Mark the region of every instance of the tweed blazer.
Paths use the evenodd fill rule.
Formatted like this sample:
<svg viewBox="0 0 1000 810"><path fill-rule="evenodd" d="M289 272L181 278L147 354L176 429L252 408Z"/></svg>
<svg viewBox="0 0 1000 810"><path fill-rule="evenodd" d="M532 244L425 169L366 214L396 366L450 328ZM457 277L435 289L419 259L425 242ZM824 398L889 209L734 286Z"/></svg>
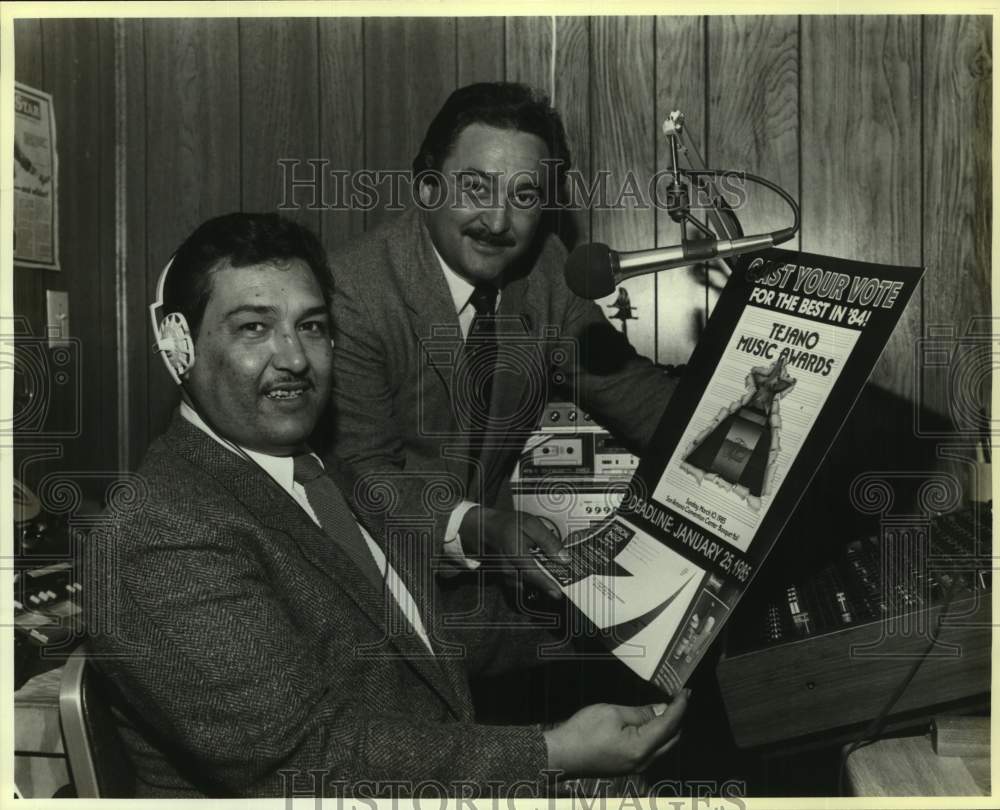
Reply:
<svg viewBox="0 0 1000 810"><path fill-rule="evenodd" d="M508 480L529 433L536 428L546 402L557 397L574 401L638 453L652 436L676 383L663 370L637 354L594 303L575 296L562 280L566 251L557 236L544 233L521 263L506 273L499 306L501 336L491 411L494 424L479 455L469 452L470 414L466 404L469 379L461 364L463 341L454 304L421 214L416 208L393 219L331 256L334 290L333 452L361 479L378 481L391 498L398 515L432 522L440 540L453 507L463 498L487 505L509 505Z"/></svg>
<svg viewBox="0 0 1000 810"><path fill-rule="evenodd" d="M141 796L259 796L288 794L293 776L296 791L334 793L317 779L349 793L360 783L385 780L496 783L538 779L548 760L544 738L538 726L492 727L475 724L466 677L489 663L515 662L516 657L497 655L504 632L480 633L463 649L461 634L442 635L433 616L424 615L437 654L433 656L402 618L392 596L379 594L363 573L266 474L176 415L167 432L151 446L139 471L146 492L113 512L87 547L86 606L91 656L109 681L124 740L138 772ZM422 608L430 611L429 583L400 570Z"/></svg>

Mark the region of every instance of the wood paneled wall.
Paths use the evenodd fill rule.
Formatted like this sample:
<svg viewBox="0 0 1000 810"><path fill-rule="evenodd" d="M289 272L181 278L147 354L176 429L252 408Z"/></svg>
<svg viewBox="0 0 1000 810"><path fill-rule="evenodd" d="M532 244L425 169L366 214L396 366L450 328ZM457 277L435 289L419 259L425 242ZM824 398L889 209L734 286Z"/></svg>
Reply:
<svg viewBox="0 0 1000 810"><path fill-rule="evenodd" d="M37 381L36 395L45 401L45 422L17 434L14 475L34 488L52 471L69 472L80 482L85 497L98 498L104 485L87 474L115 470L118 442L117 413L115 250L115 172L114 47L112 22L105 20L24 20L15 24L15 79L52 95L57 125L60 271L15 267L13 281L14 313L27 323L34 345L28 356L47 357L47 370ZM75 341L70 364L59 365L46 346L46 289L68 292L70 328Z"/></svg>
<svg viewBox="0 0 1000 810"><path fill-rule="evenodd" d="M668 164L660 124L671 109L684 110L694 140L712 168L744 169L778 182L799 199L802 211L801 249L870 261L928 265L927 275L872 379L907 403L914 398L946 414L950 393L940 382L916 391L914 342L928 324L947 323L962 333L970 316L990 313L991 21L988 17L787 17L610 17L137 20L124 22L123 79L126 103L128 309L130 342L130 457L134 463L163 424L176 396L163 370L152 364L144 307L170 251L204 218L237 208L273 210L284 198L279 159L326 159L328 169L400 169L408 167L430 118L453 89L474 80L522 80L550 91L566 122L576 165L586 173L608 168L619 182L628 170L645 179ZM725 279L715 271L674 270L627 283L639 317L628 331L637 348L661 362L684 362ZM565 233L579 241L595 238L626 250L674 244L678 228L662 210L576 212ZM300 208L289 213L316 228L330 248L384 219L385 211L316 210L300 188ZM46 70L73 74L73 53L99 60L109 70L104 38L82 38L92 21L62 28L73 41L44 52ZM785 205L770 192L758 192L740 213L747 232L787 223ZM78 125L92 108L86 97L57 105L62 145L94 136ZM18 24L18 71L40 58L43 33L61 24ZM111 77L103 72L78 93L96 93ZM97 217L106 200L79 215Z"/></svg>

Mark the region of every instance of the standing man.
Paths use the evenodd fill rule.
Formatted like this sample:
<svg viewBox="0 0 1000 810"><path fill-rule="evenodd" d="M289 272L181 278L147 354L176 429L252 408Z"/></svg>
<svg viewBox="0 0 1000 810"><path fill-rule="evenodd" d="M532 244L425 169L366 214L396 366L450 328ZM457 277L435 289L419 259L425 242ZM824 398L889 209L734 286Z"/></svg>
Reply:
<svg viewBox="0 0 1000 810"><path fill-rule="evenodd" d="M146 491L110 514L107 527L88 544L85 570L90 660L103 671L140 797L234 797L377 794L390 779L396 796L418 793L506 795L546 781L546 768L563 776L630 773L672 744L687 700L683 694L669 706L590 706L554 727L476 725L466 679L474 671L501 667L518 656L497 653L508 637L493 626L459 637L438 626L432 580L420 580L387 559L380 525L359 523L343 494L353 492L335 467L325 467L306 445L327 402L332 357L329 310L330 277L323 249L308 229L274 215L232 214L205 222L184 242L161 278L153 314L158 345L184 399L168 430L150 448L139 472Z"/></svg>
<svg viewBox="0 0 1000 810"><path fill-rule="evenodd" d="M538 586L557 596L559 590L535 567L529 552L536 546L550 556L565 560L560 543L537 518L513 511L507 482L525 441L552 395L571 398L638 453L652 436L675 383L649 361L639 357L594 303L575 296L562 281L566 250L558 238L543 226L543 208L552 208L571 158L559 113L523 84L481 83L455 90L431 123L412 168L421 205L368 234L331 259L335 279L334 424L335 452L361 479L392 488L396 513L433 522L438 549L469 566L487 550L500 554Z"/></svg>

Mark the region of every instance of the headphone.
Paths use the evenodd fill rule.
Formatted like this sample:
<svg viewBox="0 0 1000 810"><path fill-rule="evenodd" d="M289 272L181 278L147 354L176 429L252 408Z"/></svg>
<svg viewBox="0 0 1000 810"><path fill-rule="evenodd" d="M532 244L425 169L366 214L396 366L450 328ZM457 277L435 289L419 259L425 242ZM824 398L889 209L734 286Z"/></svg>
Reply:
<svg viewBox="0 0 1000 810"><path fill-rule="evenodd" d="M174 258L172 257L159 276L156 292L156 300L148 306L153 334L155 338L155 350L163 359L167 369L176 384L183 385L182 376L193 367L195 360L195 348L190 328L185 316L179 312L168 313L160 319L160 313L164 307L163 298L165 283Z"/></svg>
<svg viewBox="0 0 1000 810"><path fill-rule="evenodd" d="M186 387L182 375L191 369L195 362L195 347L188 322L183 313L178 312L168 313L160 319L159 314L164 307L163 296L166 280L176 254L168 262L160 274L156 290L156 300L148 306L155 343L155 350L162 358L173 381L184 389L193 409L209 428L217 439L243 458L259 467L243 448L226 438L217 430L208 416L199 405L193 391Z"/></svg>

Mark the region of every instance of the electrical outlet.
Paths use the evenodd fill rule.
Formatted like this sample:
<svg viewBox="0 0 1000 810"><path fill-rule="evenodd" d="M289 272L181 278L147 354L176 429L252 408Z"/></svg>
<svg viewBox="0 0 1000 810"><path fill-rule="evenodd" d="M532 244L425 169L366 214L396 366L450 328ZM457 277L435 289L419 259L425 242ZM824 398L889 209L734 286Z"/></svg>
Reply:
<svg viewBox="0 0 1000 810"><path fill-rule="evenodd" d="M46 290L47 320L47 330L48 343L50 347L66 346L70 336L68 303L68 295L67 291Z"/></svg>

